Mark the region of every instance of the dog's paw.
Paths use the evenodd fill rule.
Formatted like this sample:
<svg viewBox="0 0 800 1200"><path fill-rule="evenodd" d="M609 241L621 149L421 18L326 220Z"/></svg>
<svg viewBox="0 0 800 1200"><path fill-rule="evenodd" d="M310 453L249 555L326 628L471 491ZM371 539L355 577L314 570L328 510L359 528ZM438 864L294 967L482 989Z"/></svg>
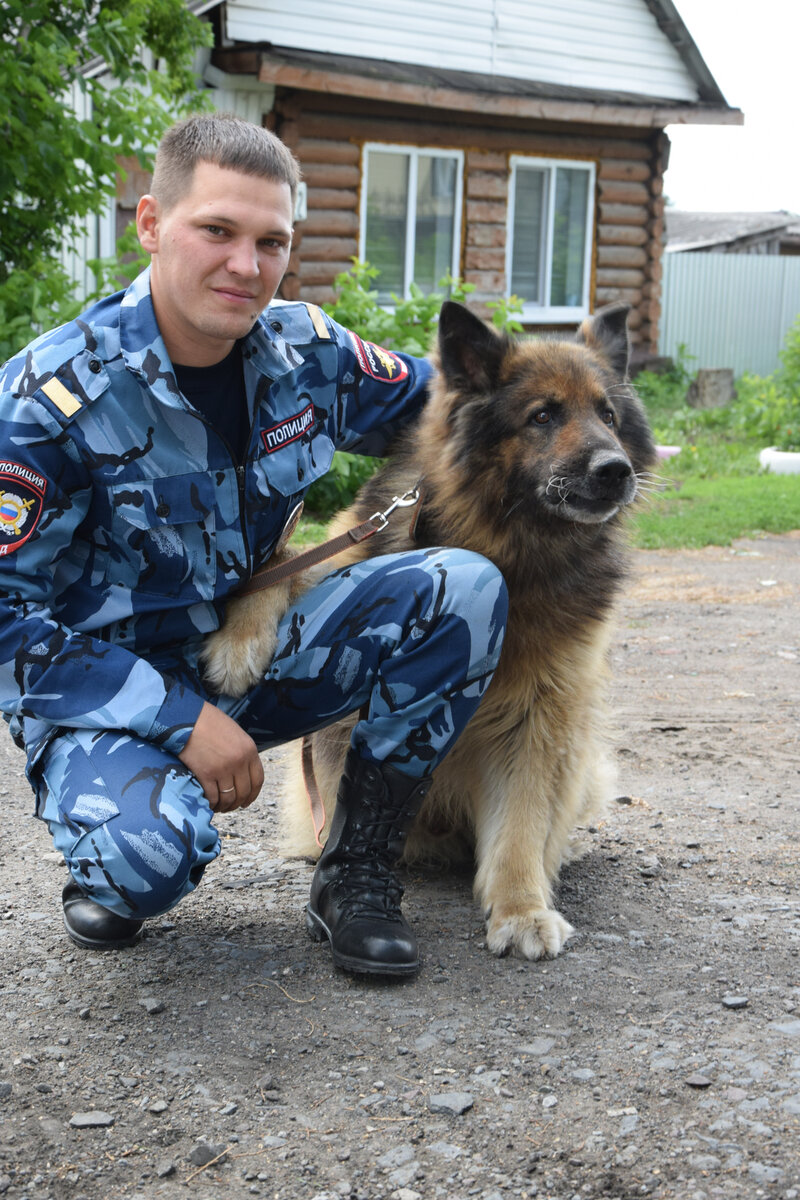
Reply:
<svg viewBox="0 0 800 1200"><path fill-rule="evenodd" d="M204 677L212 689L221 694L238 697L243 695L263 678L264 672L272 657L275 647L275 637L264 636L242 640L232 637L227 629L223 628L207 638L202 655Z"/></svg>
<svg viewBox="0 0 800 1200"><path fill-rule="evenodd" d="M575 932L573 928L556 910L543 908L529 910L523 913L491 914L487 922L487 945L490 951L497 955L504 955L511 952L530 960L555 957L560 953L569 937Z"/></svg>

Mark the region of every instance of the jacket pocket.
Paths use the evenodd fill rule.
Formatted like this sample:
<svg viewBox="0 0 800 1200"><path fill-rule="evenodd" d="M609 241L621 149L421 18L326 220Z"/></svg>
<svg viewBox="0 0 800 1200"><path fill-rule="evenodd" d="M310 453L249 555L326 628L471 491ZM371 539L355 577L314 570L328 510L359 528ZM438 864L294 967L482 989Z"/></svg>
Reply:
<svg viewBox="0 0 800 1200"><path fill-rule="evenodd" d="M335 447L330 437L323 431L292 436L292 427L302 421L302 414L291 421L283 421L261 432L261 454L256 463L256 467L264 472L269 486L284 496L288 497L304 493L311 484L328 472L333 458Z"/></svg>
<svg viewBox="0 0 800 1200"><path fill-rule="evenodd" d="M208 473L193 473L184 475L137 481L114 485L109 491L112 514L112 539L107 576L110 583L134 590L185 599L189 603L212 599L216 574L214 485Z"/></svg>

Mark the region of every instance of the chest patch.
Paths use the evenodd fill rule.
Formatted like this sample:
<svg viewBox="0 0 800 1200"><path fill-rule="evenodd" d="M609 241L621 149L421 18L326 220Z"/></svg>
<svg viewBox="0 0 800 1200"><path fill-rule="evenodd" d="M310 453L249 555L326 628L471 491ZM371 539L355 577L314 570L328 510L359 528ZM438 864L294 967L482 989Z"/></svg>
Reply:
<svg viewBox="0 0 800 1200"><path fill-rule="evenodd" d="M396 355L372 343L363 341L356 335L351 333L354 350L362 371L367 375L379 381L390 384L396 384L406 379L409 373L407 365Z"/></svg>
<svg viewBox="0 0 800 1200"><path fill-rule="evenodd" d="M301 413L289 418L262 432L262 439L267 453L270 454L301 437L314 424L314 413L313 404L309 404Z"/></svg>
<svg viewBox="0 0 800 1200"><path fill-rule="evenodd" d="M5 556L13 552L32 535L41 516L47 485L46 479L26 466L8 461L0 461L0 556Z"/></svg>

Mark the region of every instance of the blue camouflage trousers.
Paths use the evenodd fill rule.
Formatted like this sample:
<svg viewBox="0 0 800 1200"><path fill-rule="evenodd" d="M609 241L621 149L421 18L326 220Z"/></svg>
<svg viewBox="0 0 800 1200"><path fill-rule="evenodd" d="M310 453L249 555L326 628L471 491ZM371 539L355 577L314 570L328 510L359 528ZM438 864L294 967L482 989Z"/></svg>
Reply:
<svg viewBox="0 0 800 1200"><path fill-rule="evenodd" d="M363 758L388 763L415 779L429 774L453 746L487 689L499 657L507 615L507 594L502 576L488 560L465 550L436 548L374 558L330 574L293 604L279 626L276 652L264 679L240 699L207 695L196 669L198 647L185 648L180 661L157 665L183 677L236 720L262 750L309 733L361 709L351 742ZM62 731L49 745L34 776L38 816L44 819L76 882L99 903L121 915L140 919L164 913L198 885L206 865L221 852L212 810L195 778L177 757L124 731L73 730Z"/></svg>

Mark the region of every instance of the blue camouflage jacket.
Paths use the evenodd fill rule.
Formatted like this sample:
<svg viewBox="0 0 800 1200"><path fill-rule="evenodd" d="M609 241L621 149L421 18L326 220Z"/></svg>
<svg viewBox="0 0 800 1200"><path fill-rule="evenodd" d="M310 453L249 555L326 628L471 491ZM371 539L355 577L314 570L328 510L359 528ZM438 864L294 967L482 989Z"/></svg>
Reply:
<svg viewBox="0 0 800 1200"><path fill-rule="evenodd" d="M269 557L290 513L313 482L328 470L335 449L380 455L395 432L418 413L431 371L426 361L394 354L364 342L309 304L272 304L243 341L244 374L251 425L246 463L238 467L229 446L180 393L157 326L146 270L128 289L96 304L79 318L40 337L2 368L0 381L0 705L17 741L27 747L31 764L57 728L122 729L178 753L186 743L204 701L202 685L184 666L206 634L219 626L224 598Z"/></svg>

